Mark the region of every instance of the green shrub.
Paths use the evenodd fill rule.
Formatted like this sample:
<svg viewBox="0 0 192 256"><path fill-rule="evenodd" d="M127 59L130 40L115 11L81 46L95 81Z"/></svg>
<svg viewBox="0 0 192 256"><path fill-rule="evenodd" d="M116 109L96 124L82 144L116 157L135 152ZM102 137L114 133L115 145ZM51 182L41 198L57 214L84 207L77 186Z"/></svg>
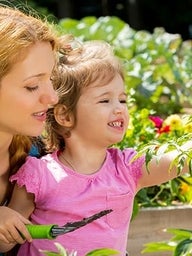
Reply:
<svg viewBox="0 0 192 256"><path fill-rule="evenodd" d="M127 23L116 17L111 17L110 16L97 18L93 17L86 17L80 20L70 19L69 18L60 20L57 27L61 34L72 33L79 41L96 40L104 40L110 43L114 48L115 54L122 59L125 67L125 82L127 89L128 95L134 99L135 106L139 109L146 108L154 111L161 116L166 116L175 113L179 113L182 109L183 103L191 104L192 100L188 97L192 90L192 74L191 70L192 58L192 45L191 41L183 41L179 34L169 34L162 28L155 28L153 34L146 31L136 31L130 27Z"/></svg>

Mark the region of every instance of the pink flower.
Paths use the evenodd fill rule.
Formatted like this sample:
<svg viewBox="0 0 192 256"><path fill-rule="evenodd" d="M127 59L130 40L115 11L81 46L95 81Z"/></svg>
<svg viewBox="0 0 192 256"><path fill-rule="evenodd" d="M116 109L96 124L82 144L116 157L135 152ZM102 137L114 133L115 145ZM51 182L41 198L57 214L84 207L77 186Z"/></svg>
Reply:
<svg viewBox="0 0 192 256"><path fill-rule="evenodd" d="M156 128L160 129L161 128L163 123L163 119L162 119L158 116L149 116L149 119L154 123Z"/></svg>

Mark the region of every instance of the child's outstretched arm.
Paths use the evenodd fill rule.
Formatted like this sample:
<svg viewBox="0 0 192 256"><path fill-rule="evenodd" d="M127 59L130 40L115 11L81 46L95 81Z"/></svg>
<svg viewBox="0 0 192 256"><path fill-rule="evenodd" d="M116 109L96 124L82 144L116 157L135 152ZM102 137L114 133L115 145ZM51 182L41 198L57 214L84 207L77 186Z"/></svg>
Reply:
<svg viewBox="0 0 192 256"><path fill-rule="evenodd" d="M177 166L173 165L172 164L170 169L170 165L175 158L182 152L178 150L173 150L166 153L165 153L160 157L156 157L154 156L151 160L148 165L148 170L145 164L143 165L142 172L142 176L139 181L137 188L138 192L141 188L155 185L159 185L185 173L189 172L189 166L188 166L186 161L185 161L182 169L178 174L178 171ZM192 149L192 141L190 141L181 146L181 150L184 151L188 151L186 150Z"/></svg>
<svg viewBox="0 0 192 256"><path fill-rule="evenodd" d="M26 187L18 187L16 184L15 186L9 206L10 207L0 207L0 251L2 252L6 252L12 249L17 243L22 244L27 240L27 241L31 242L32 240L31 236L26 227L25 224L31 224L31 223L28 219L34 209L33 195L27 192L25 188Z"/></svg>

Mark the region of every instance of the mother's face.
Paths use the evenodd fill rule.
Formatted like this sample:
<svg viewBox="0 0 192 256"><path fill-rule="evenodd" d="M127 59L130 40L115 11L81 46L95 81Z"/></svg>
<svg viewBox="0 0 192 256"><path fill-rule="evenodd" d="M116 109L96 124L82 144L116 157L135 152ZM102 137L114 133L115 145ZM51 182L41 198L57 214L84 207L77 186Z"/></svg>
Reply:
<svg viewBox="0 0 192 256"><path fill-rule="evenodd" d="M40 135L43 129L47 111L50 105L57 103L58 99L55 91L54 90L50 79L55 62L54 54L51 45L47 42L39 42L29 48L25 58L15 64L14 65L11 70L6 76L2 78L0 88L0 133L16 134L20 134L32 136Z"/></svg>

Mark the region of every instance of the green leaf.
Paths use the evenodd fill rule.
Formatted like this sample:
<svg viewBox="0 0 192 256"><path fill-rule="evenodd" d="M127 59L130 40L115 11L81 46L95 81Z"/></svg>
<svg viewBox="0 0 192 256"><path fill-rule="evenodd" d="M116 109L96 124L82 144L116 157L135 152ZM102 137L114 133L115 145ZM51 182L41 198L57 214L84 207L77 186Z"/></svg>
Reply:
<svg viewBox="0 0 192 256"><path fill-rule="evenodd" d="M53 252L45 250L39 250L40 252L47 256L57 256L60 255L56 252Z"/></svg>
<svg viewBox="0 0 192 256"><path fill-rule="evenodd" d="M174 251L176 244L177 243L165 242L150 242L152 243L148 243L144 245L145 247L146 248L142 250L142 253L153 252L171 251Z"/></svg>
<svg viewBox="0 0 192 256"><path fill-rule="evenodd" d="M189 162L189 173L192 177L192 159L190 159Z"/></svg>
<svg viewBox="0 0 192 256"><path fill-rule="evenodd" d="M174 256L188 256L192 255L192 240L190 239L186 239L182 241L176 246L174 254Z"/></svg>
<svg viewBox="0 0 192 256"><path fill-rule="evenodd" d="M167 232L174 234L175 236L174 240L181 240L185 238L189 238L192 237L192 230L187 229L183 229L177 228L178 229L174 228L169 228L168 227Z"/></svg>
<svg viewBox="0 0 192 256"><path fill-rule="evenodd" d="M157 150L156 155L158 158L159 159L162 157L167 150L169 145L168 143L165 143L161 145Z"/></svg>
<svg viewBox="0 0 192 256"><path fill-rule="evenodd" d="M56 242L54 243L56 247L58 250L58 252L55 252L43 250L39 250L39 251L48 256L57 256L55 255L59 256L57 255L64 256L68 256L67 252L63 246L59 243Z"/></svg>
<svg viewBox="0 0 192 256"><path fill-rule="evenodd" d="M61 255L66 256L67 256L67 253L63 246L59 243L56 242L54 243L58 250Z"/></svg>
<svg viewBox="0 0 192 256"><path fill-rule="evenodd" d="M153 157L153 154L151 150L149 150L151 149L147 150L145 158L147 171L150 172L149 168L148 167L149 164Z"/></svg>
<svg viewBox="0 0 192 256"><path fill-rule="evenodd" d="M100 249L97 249L93 251L92 251L85 255L86 256L105 256L116 255L120 255L120 252L116 250L112 249L104 248Z"/></svg>

